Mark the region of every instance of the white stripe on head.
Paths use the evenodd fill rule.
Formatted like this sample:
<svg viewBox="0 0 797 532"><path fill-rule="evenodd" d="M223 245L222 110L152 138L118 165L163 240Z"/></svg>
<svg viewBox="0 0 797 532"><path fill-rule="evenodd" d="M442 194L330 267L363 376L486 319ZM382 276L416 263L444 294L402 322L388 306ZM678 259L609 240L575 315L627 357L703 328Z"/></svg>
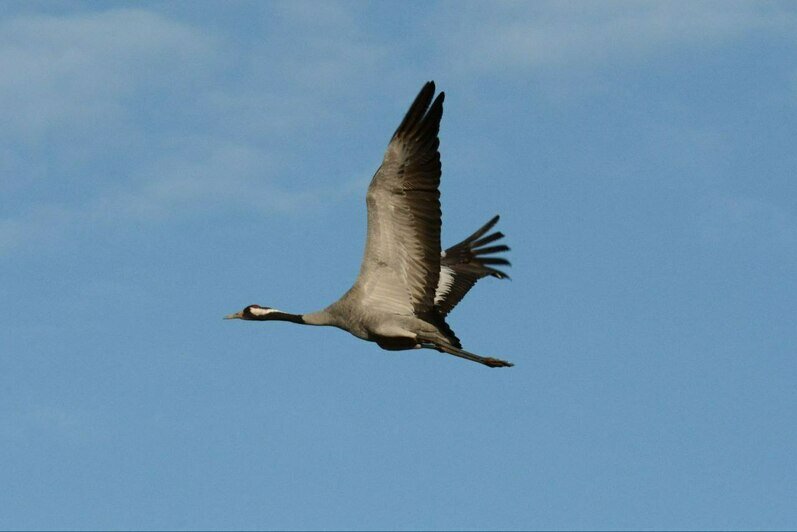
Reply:
<svg viewBox="0 0 797 532"><path fill-rule="evenodd" d="M251 314L255 316L264 316L277 311L276 309L269 308L265 308L252 307L250 310Z"/></svg>

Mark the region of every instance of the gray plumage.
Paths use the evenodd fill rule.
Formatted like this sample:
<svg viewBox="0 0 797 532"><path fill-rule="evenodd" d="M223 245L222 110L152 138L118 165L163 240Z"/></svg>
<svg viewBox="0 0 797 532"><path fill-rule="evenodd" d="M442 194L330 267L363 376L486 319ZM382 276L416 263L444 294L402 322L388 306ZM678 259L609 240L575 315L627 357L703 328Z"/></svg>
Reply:
<svg viewBox="0 0 797 532"><path fill-rule="evenodd" d="M226 318L264 321L277 320L314 325L335 326L365 340L374 341L384 349L395 350L429 348L494 367L512 366L510 362L488 357L482 357L463 350L460 342L444 319L481 277L489 276L506 279L507 275L493 266L510 265L507 260L493 255L510 250L506 245L485 246L502 238L503 234L497 232L484 236L498 221L497 215L467 239L441 253L440 239L441 217L439 184L441 173L438 132L443 110L444 92L434 98L435 88L433 81L423 87L389 142L382 164L373 177L367 192L368 224L366 245L359 274L353 286L337 301L322 311L298 316L254 304Z"/></svg>

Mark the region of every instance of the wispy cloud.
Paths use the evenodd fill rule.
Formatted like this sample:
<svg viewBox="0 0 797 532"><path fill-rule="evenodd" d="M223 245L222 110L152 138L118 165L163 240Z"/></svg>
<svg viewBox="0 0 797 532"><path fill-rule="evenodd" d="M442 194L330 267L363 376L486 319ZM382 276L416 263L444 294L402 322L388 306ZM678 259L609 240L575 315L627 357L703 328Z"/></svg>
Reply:
<svg viewBox="0 0 797 532"><path fill-rule="evenodd" d="M143 10L122 9L97 13L67 16L26 16L5 21L0 27L0 97L5 120L4 135L28 142L45 141L46 136L62 128L69 134L89 134L118 124L130 109L125 105L130 98L177 84L183 86L200 81L214 61L215 42L207 34Z"/></svg>
<svg viewBox="0 0 797 532"><path fill-rule="evenodd" d="M88 224L120 224L141 220L165 220L232 208L268 213L298 212L340 195L335 186L294 187L286 176L303 171L303 147L325 141L321 132L336 129L362 108L362 96L407 80L404 37L375 39L373 27L362 27L362 9L350 4L312 3L312 9L291 2L260 6L263 31L243 37L226 33L222 25L210 30L146 9L118 9L56 16L22 15L0 23L0 179L0 251ZM720 44L756 31L781 31L795 27L795 17L779 4L747 3L490 3L442 4L431 14L436 23L418 36L430 53L412 73L425 69L465 79L511 71L528 73L553 69L581 71L614 62L639 60L663 50L700 43ZM352 162L349 178L361 183L374 168L362 172L362 163Z"/></svg>
<svg viewBox="0 0 797 532"><path fill-rule="evenodd" d="M353 192L351 188L339 183L307 190L288 189L277 182L275 164L260 150L251 146L235 144L226 145L213 142L204 150L194 149L165 157L143 170L133 178L134 186L113 187L71 209L54 204L35 205L20 215L0 221L0 252L9 250L44 239L60 238L67 234L90 226L96 228L122 225L133 222L163 223L195 213L204 215L241 209L262 214L282 214L318 208L328 202L347 197Z"/></svg>
<svg viewBox="0 0 797 532"><path fill-rule="evenodd" d="M323 8L328 16L311 18L284 3L273 7L286 27L279 31L307 32L307 41L300 54L278 46L279 33L273 33L243 55L228 35L203 30L140 8L61 16L22 16L0 24L0 113L4 118L0 164L5 205L0 215L0 251L49 236L62 235L85 224L118 224L136 220L164 220L213 210L235 208L266 213L298 212L340 195L341 187L322 186L312 190L296 190L279 178L299 156L286 149L291 134L318 123L340 118L328 99L340 97L346 85L341 81L362 79L379 60L382 49L358 42L356 25L347 10L331 5ZM350 38L340 38L340 27L351 27Z"/></svg>
<svg viewBox="0 0 797 532"><path fill-rule="evenodd" d="M662 50L694 45L717 45L756 31L793 31L797 26L797 17L783 5L768 3L733 2L606 2L594 3L574 2L499 3L471 3L450 21L452 31L446 33L447 46L458 70L498 73L507 69L537 69L571 67L597 67L612 62L641 60Z"/></svg>
<svg viewBox="0 0 797 532"><path fill-rule="evenodd" d="M136 184L125 176L102 175L97 170L132 153L139 155L151 146L140 123L141 104L153 98L167 98L203 80L217 60L215 39L187 26L141 10L122 9L96 13L62 16L24 16L4 21L0 26L0 111L5 126L0 131L0 142L6 147L0 155L0 190L5 196L0 222L0 249L6 250L54 231L60 232L92 216L97 198L111 193L115 182Z"/></svg>

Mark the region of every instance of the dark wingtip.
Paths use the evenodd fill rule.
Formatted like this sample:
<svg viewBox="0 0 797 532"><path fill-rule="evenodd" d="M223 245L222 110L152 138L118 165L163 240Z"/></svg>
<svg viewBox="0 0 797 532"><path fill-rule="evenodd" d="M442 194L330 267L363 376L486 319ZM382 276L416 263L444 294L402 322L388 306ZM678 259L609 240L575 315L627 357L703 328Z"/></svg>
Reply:
<svg viewBox="0 0 797 532"><path fill-rule="evenodd" d="M487 245L493 242L504 238L505 236L502 232L498 231L482 237L483 233L476 234L476 238L480 238L477 240L467 240L473 250Z"/></svg>
<svg viewBox="0 0 797 532"><path fill-rule="evenodd" d="M480 230L486 232L493 228L498 222L500 219L500 215L496 215L488 221Z"/></svg>
<svg viewBox="0 0 797 532"><path fill-rule="evenodd" d="M511 266L511 263L507 259L501 258L490 257L488 258L479 258L479 263L486 265L498 265Z"/></svg>
<svg viewBox="0 0 797 532"><path fill-rule="evenodd" d="M392 137L394 139L403 134L408 134L413 131L417 132L418 128L422 128L424 123L433 125L437 127L442 116L442 105L444 98L444 93L442 92L433 100L435 92L435 85L434 81L428 81L423 86L410 106L403 119L395 131ZM432 115L431 121L427 118Z"/></svg>
<svg viewBox="0 0 797 532"><path fill-rule="evenodd" d="M475 248L473 251L474 255L479 256L484 255L488 255L496 253L501 253L510 251L509 246L501 244L501 245L492 246Z"/></svg>
<svg viewBox="0 0 797 532"><path fill-rule="evenodd" d="M512 279L508 274L501 270L485 265L484 267L487 271L487 275L500 279Z"/></svg>

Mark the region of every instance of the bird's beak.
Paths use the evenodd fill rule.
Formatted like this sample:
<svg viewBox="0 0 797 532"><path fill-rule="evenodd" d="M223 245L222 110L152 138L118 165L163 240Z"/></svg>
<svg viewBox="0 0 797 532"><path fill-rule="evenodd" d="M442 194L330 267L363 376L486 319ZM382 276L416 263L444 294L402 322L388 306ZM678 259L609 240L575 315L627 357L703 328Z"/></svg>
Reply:
<svg viewBox="0 0 797 532"><path fill-rule="evenodd" d="M238 313L231 314L224 316L224 319L242 319L242 312L236 312Z"/></svg>

